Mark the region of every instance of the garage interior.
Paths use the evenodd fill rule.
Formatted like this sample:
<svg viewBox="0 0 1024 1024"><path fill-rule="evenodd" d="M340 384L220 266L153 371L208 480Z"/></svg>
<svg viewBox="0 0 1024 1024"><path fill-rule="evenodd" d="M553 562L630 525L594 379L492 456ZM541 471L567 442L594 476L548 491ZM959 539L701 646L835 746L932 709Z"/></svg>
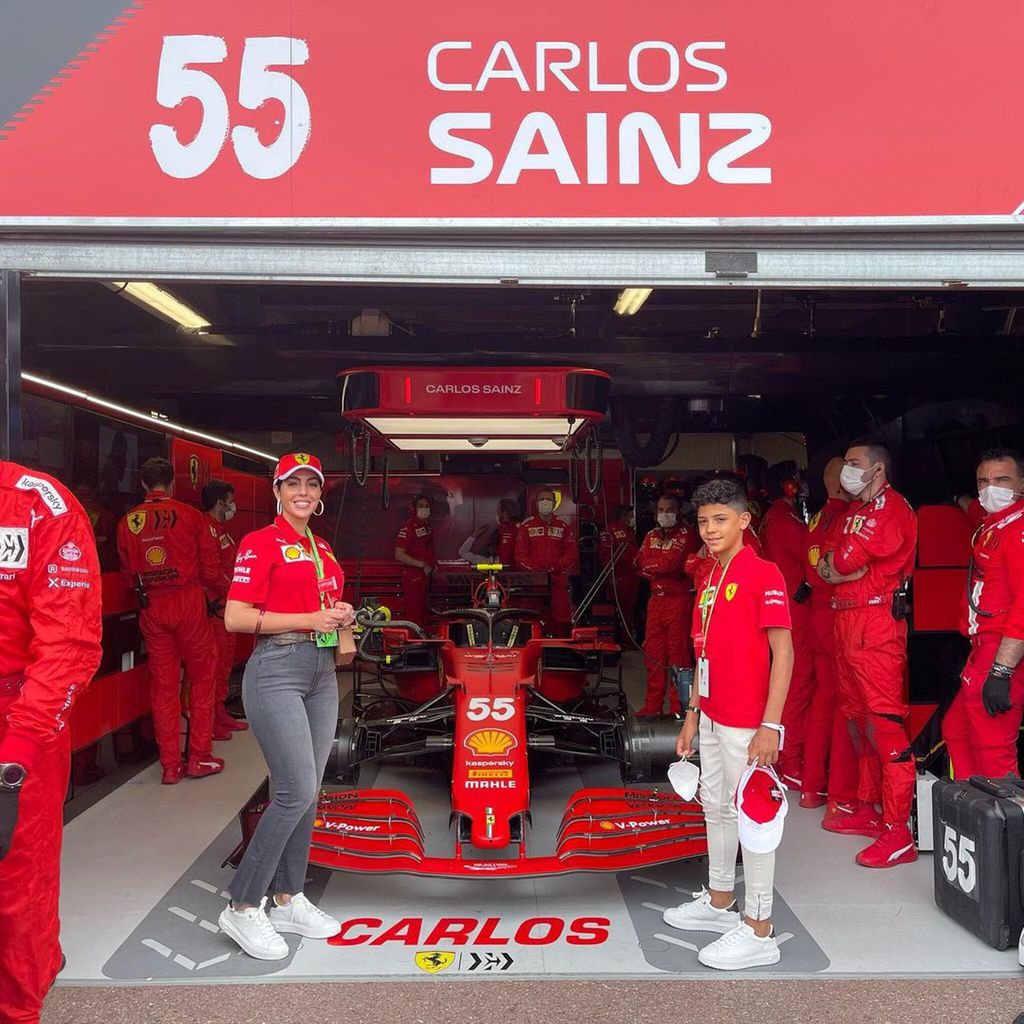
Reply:
<svg viewBox="0 0 1024 1024"><path fill-rule="evenodd" d="M992 444L1019 444L1024 291L971 288L754 288L740 281L703 288L657 287L635 316L614 313L620 287L239 282L178 279L157 281L210 324L197 330L173 326L103 282L27 275L21 280L23 370L272 453L301 446L322 454L327 470L344 471L336 375L340 369L371 364L572 365L607 370L619 419L642 441L665 418L699 450L699 435L729 436L735 453L753 450L756 438L775 434L806 450L815 508L817 469L852 437L879 432L897 447L898 483L913 503L947 503L972 489L975 452ZM152 793L154 767L143 770L98 802L84 801L67 824L62 918L68 963L60 985L340 980L416 978L415 947L397 943L341 949L292 939L289 959L271 967L228 953L210 929L228 873L220 864L237 839L236 813L263 776L261 756L249 733L234 737L221 783ZM852 865L860 840L821 834L815 811L790 814L788 844L779 860L779 925L788 945L781 965L756 976L840 978L966 976L1008 979L1018 974L1015 951L996 953L937 912L933 904L931 854L896 872L865 873ZM309 888L333 914L395 922L404 917L493 916L514 922L535 913L569 919L585 913L608 917L613 938L604 947L545 947L516 954L518 978L636 978L666 976L706 981L691 944L665 932L659 909L700 888L703 862L622 878L589 875L492 883L468 892L465 883L313 872ZM445 836L443 793L429 780L392 769L383 783L416 793L440 840ZM551 815L580 780L553 776L536 795L538 814ZM437 457L413 456L390 465L401 472L437 471ZM642 661L632 652L625 656L632 694L642 686ZM605 457L616 456L615 423L604 423ZM92 909L98 900L115 909L99 927Z"/></svg>

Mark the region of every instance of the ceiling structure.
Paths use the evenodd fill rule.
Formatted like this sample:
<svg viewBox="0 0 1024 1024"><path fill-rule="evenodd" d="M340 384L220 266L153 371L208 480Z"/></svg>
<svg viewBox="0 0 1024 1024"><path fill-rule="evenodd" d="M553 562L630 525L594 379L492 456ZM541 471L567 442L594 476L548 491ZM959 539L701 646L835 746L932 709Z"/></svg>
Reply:
<svg viewBox="0 0 1024 1024"><path fill-rule="evenodd" d="M632 396L639 429L656 396L679 395L689 400L678 423L681 429L800 430L811 408L827 421L846 405L880 404L898 410L912 401L975 396L1015 402L1024 327L1024 293L974 290L912 293L879 290L817 291L658 288L635 317L613 313L617 289L334 285L160 282L213 325L202 334L174 328L98 282L25 277L23 287L23 362L26 370L171 414L207 429L246 431L293 428L297 422L325 432L340 428L336 374L344 368L373 363L433 363L582 365L609 372L614 396ZM352 321L366 310L379 310L390 325L389 336L352 336Z"/></svg>

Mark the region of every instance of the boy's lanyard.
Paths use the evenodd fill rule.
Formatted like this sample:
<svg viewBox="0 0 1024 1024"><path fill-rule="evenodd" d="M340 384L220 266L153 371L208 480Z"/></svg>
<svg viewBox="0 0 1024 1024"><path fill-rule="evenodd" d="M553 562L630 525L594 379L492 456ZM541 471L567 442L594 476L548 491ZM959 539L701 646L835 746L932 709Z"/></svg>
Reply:
<svg viewBox="0 0 1024 1024"><path fill-rule="evenodd" d="M321 608L325 610L328 606L325 591L321 585L325 579L323 564L315 538L307 525L306 530L306 536L310 543L318 584L318 590ZM316 641L318 647L324 648L329 647L337 647L339 642L338 631L334 630L326 633L318 633Z"/></svg>
<svg viewBox="0 0 1024 1024"><path fill-rule="evenodd" d="M735 555L724 565L717 589L712 588L715 567L712 568L705 590L705 599L702 604L701 613L702 649L703 656L707 658L707 643L710 624L719 593L724 585L727 572Z"/></svg>

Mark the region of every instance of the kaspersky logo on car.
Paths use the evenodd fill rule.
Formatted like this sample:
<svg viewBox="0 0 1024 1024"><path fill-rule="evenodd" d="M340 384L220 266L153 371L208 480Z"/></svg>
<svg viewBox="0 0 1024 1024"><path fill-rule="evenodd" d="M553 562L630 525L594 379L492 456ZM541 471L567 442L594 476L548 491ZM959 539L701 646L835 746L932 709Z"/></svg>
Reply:
<svg viewBox="0 0 1024 1024"><path fill-rule="evenodd" d="M517 739L513 734L504 729L488 728L477 730L469 734L464 741L465 747L480 756L500 756L506 754L517 746Z"/></svg>

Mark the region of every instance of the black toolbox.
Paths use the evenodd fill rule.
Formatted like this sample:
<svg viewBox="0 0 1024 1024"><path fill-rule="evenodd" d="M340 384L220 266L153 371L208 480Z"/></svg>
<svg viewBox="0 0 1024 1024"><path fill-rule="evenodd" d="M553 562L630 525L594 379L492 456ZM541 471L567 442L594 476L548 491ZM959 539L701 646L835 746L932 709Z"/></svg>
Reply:
<svg viewBox="0 0 1024 1024"><path fill-rule="evenodd" d="M932 788L934 842L934 886L936 903L943 911L993 947L1002 950L1018 942L1024 923L1024 893L1021 886L1024 869L1024 782L1018 778L990 779L975 775L968 780L939 779Z"/></svg>

